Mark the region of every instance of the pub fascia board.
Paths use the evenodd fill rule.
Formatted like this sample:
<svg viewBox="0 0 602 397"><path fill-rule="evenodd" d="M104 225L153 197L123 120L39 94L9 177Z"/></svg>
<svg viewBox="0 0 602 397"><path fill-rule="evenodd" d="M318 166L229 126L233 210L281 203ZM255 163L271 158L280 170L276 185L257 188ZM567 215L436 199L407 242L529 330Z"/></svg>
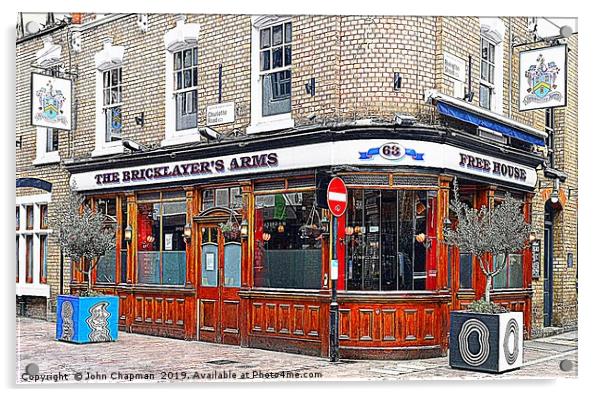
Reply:
<svg viewBox="0 0 602 397"><path fill-rule="evenodd" d="M71 176L71 184L75 183L78 191L110 189L159 184L169 182L177 182L203 180L217 177L267 173L265 172L295 170L327 166L342 165L375 166L407 166L424 168L447 169L530 187L534 187L537 180L536 169L510 161L444 144L422 141L382 139L372 139L370 140L355 140L336 142L329 142L252 152L243 152L237 154L192 160L187 160L130 167L125 167L76 173ZM210 173L125 182L121 180L122 172L158 167L169 167L203 161L209 162L222 159L226 169L222 172L214 172ZM494 161L526 170L526 179L522 181L477 169L468 168L460 165L460 153L494 162ZM407 155L397 160L390 160L375 154L370 160L361 160L359 153L367 151L372 148L379 148L386 143L395 143L406 149L412 149L417 153L424 153L423 160L418 160ZM275 152L278 157L278 165L235 170L228 170L232 159ZM120 179L118 183L97 184L95 175L118 172ZM311 156L300 156L299 153L311 153Z"/></svg>

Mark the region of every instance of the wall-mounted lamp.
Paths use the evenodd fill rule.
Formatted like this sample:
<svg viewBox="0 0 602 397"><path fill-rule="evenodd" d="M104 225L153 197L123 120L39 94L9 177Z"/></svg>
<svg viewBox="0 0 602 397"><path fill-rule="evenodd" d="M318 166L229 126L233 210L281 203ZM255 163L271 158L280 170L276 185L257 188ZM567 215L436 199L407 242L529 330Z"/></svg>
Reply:
<svg viewBox="0 0 602 397"><path fill-rule="evenodd" d="M135 121L138 126L144 126L144 112L141 112L139 116L135 116Z"/></svg>
<svg viewBox="0 0 602 397"><path fill-rule="evenodd" d="M248 221L245 219L243 219L240 226L240 232L241 238L246 239L248 238L249 234L249 228Z"/></svg>
<svg viewBox="0 0 602 397"><path fill-rule="evenodd" d="M262 236L263 241L268 242L271 238L271 234L266 232L264 232Z"/></svg>
<svg viewBox="0 0 602 397"><path fill-rule="evenodd" d="M283 233L285 229L285 228L284 224L279 224L277 229L279 233Z"/></svg>
<svg viewBox="0 0 602 397"><path fill-rule="evenodd" d="M421 233L417 235L416 234L415 238L417 242L423 244L426 249L430 248L431 244L431 240L423 233Z"/></svg>
<svg viewBox="0 0 602 397"><path fill-rule="evenodd" d="M124 237L125 241L129 243L130 242L132 241L132 236L133 230L131 226L132 225L127 225L127 226L124 232Z"/></svg>
<svg viewBox="0 0 602 397"><path fill-rule="evenodd" d="M305 85L306 94L310 95L311 96L315 96L315 88L316 82L314 77L312 77Z"/></svg>
<svg viewBox="0 0 602 397"><path fill-rule="evenodd" d="M190 240L192 236L192 227L190 223L188 223L184 226L183 235L183 236L186 241L190 241Z"/></svg>
<svg viewBox="0 0 602 397"><path fill-rule="evenodd" d="M550 201L554 204L558 203L559 199L560 180L558 179L554 179L554 186L552 191L550 195Z"/></svg>
<svg viewBox="0 0 602 397"><path fill-rule="evenodd" d="M533 243L536 240L537 236L535 232L530 232L529 237L529 243Z"/></svg>
<svg viewBox="0 0 602 397"><path fill-rule="evenodd" d="M443 225L445 229L449 229L452 225L452 224L451 220L447 217L446 217L443 222Z"/></svg>

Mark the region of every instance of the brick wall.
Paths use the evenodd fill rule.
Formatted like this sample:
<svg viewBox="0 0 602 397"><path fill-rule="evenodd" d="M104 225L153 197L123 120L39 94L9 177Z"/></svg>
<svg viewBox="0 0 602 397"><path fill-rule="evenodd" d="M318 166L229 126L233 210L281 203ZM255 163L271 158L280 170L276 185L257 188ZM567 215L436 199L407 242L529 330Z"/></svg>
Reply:
<svg viewBox="0 0 602 397"><path fill-rule="evenodd" d="M369 117L391 121L395 112L421 116L432 114L432 106L424 104L423 95L426 89L435 88L447 94L453 94L453 79L443 74L443 53L448 52L465 60L472 55L472 90L475 94L473 104L479 104L480 50L480 19L475 17L344 16L293 16L292 92L291 107L296 126L335 121L348 121ZM78 72L75 87L77 108L76 129L70 133L61 131L59 150L62 159L90 157L95 144L95 80L94 55L102 49L104 39L111 37L114 46L125 46L123 70L123 136L149 146L158 146L165 135L165 32L175 26L175 15L148 14L148 32L142 32L136 25L137 15L129 15L86 29L83 25L81 34L82 52L74 53L67 45L66 28L51 34L63 46L62 62ZM251 17L247 15L187 15L187 22L200 24L198 43L199 52L198 125L205 125L205 107L218 102L218 66L222 65L223 102L234 102L236 106L236 123L214 127L221 132L243 135L250 122L251 96L251 72L250 68L251 52ZM53 182L53 202L49 207L51 222L55 212L54 204L66 195L68 177L62 165L32 166L35 155L35 129L29 125L29 73L35 52L42 47L41 37L17 44L17 91L16 96L17 136L22 136L24 146L17 150L17 177L35 176ZM557 322L576 320L576 297L573 286L577 264L576 240L577 200L574 193L559 218L557 245L558 271ZM569 106L556 112L557 127L556 148L558 168L570 175L563 189L577 188L577 43L574 37L571 41L570 63ZM518 112L519 50L510 48L510 33L522 41L529 38L526 18L503 18L506 33L503 40L504 56L503 112L510 117L540 129L544 127L544 111ZM54 236L50 238L48 282L51 286L52 302L57 293L59 253ZM533 201L533 222L539 236L543 237L543 203L538 193ZM534 328L541 326L542 284L534 280ZM305 92L305 85L312 77L316 79L316 94L312 97ZM395 71L401 75L401 91L393 90L393 78ZM574 269L566 269L566 252L574 252ZM137 126L133 119L144 111L145 126ZM33 194L30 190L19 189L17 195ZM510 80L510 61L513 69Z"/></svg>

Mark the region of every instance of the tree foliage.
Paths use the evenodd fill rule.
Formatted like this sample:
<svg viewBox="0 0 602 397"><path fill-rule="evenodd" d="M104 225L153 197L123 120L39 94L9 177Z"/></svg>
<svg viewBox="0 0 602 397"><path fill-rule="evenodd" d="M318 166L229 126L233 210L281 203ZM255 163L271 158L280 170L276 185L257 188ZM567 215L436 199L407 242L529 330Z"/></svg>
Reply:
<svg viewBox="0 0 602 397"><path fill-rule="evenodd" d="M476 257L480 268L487 278L487 283L485 293L485 300L489 303L490 299L491 280L505 268L510 254L518 252L525 248L532 227L525 221L522 209L522 202L514 198L507 192L501 205L491 207L483 206L479 209L470 207L465 203L460 201L457 180L454 180L453 197L450 201L449 210L457 216L457 223L455 227L447 226L444 230L444 237L446 244L457 247L463 253L469 253ZM503 260L494 261L495 256Z"/></svg>
<svg viewBox="0 0 602 397"><path fill-rule="evenodd" d="M89 207L84 197L75 191L75 186L72 186L69 195L66 200L60 203L58 207L54 228L58 231L58 240L65 256L71 259L72 265L87 276L87 289L83 295L90 295L91 279L91 272L98 263L99 259L115 247L115 227L113 223L109 222L106 215Z"/></svg>

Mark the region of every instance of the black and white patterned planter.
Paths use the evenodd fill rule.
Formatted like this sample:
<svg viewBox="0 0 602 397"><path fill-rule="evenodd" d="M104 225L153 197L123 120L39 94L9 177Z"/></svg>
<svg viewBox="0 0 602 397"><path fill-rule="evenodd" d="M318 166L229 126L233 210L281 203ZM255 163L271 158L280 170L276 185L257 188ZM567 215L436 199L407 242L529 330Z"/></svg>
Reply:
<svg viewBox="0 0 602 397"><path fill-rule="evenodd" d="M452 368L498 373L519 368L523 361L523 312L514 312L495 314L484 314L461 311L453 311L451 317L449 363Z"/></svg>

